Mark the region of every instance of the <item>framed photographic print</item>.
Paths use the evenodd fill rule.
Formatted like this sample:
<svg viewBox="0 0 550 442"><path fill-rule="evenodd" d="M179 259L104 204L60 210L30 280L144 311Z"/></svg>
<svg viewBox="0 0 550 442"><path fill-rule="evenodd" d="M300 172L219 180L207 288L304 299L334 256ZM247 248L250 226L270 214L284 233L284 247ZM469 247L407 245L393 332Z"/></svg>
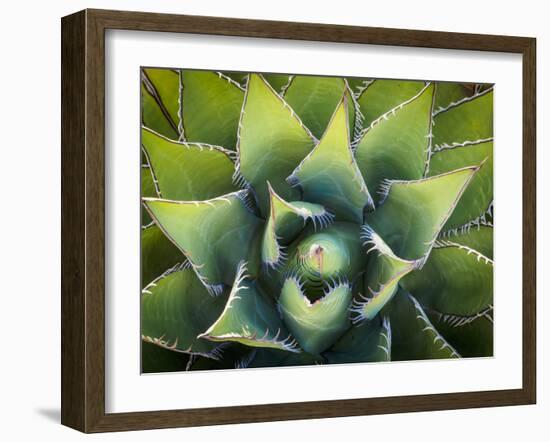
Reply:
<svg viewBox="0 0 550 442"><path fill-rule="evenodd" d="M536 402L535 303L535 39L528 38L97 10L85 10L62 19L62 423L85 432L111 431L525 404Z"/></svg>

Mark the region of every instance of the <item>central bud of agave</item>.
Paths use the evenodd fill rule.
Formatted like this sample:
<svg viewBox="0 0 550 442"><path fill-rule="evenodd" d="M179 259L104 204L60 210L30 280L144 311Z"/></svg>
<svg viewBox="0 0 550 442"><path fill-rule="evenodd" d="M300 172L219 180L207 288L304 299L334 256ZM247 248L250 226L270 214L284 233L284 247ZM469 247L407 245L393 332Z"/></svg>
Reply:
<svg viewBox="0 0 550 442"><path fill-rule="evenodd" d="M318 355L332 344L348 327L348 309L352 296L352 287L351 282L358 275L357 261L364 267L364 261L358 258L359 250L356 240L353 244L350 240L353 234L358 234L357 227L344 223L336 223L318 232L307 234L296 240L289 248L289 259L287 265L287 270L278 301L279 308L286 325L305 351L314 355Z"/></svg>
<svg viewBox="0 0 550 442"><path fill-rule="evenodd" d="M291 259L290 267L301 277L305 287L307 296L313 301L321 297L327 287L327 284L334 284L335 281L348 273L350 266L350 255L345 243L341 241L338 237L325 233L316 233L300 241Z"/></svg>

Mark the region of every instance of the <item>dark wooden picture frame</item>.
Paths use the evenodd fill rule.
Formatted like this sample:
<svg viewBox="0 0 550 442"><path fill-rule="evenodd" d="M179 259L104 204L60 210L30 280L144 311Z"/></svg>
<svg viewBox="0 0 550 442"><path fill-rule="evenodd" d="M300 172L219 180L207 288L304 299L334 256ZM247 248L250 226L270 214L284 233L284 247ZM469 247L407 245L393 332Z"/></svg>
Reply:
<svg viewBox="0 0 550 442"><path fill-rule="evenodd" d="M84 432L98 432L331 417L528 404L536 402L536 69L536 40L532 38L332 25L99 10L84 10L62 19L62 318L62 401L61 420L63 424ZM105 410L105 84L105 33L107 29L150 31L382 45L517 53L522 55L523 71L523 319L523 383L519 389L292 403L108 414Z"/></svg>

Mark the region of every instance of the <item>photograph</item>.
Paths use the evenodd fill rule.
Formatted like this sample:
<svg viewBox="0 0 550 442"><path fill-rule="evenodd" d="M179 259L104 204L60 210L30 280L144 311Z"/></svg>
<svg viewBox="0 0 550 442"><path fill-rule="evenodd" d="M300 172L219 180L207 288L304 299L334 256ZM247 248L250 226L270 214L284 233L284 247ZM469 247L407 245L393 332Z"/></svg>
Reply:
<svg viewBox="0 0 550 442"><path fill-rule="evenodd" d="M550 152L550 88L543 85L550 71L550 26L541 1L527 0L519 4L465 0L451 9L434 0L382 2L221 1L23 0L5 3L2 32L3 138L3 328L6 339L0 384L2 415L0 441L108 442L173 441L333 442L337 439L417 442L536 441L549 432L550 386L543 374L550 371L549 289L550 209L544 188L550 188Z"/></svg>
<svg viewBox="0 0 550 442"><path fill-rule="evenodd" d="M495 223L493 197L493 84L411 79L364 78L263 72L230 72L177 67L142 66L140 70L140 129L141 173L141 219L141 257L141 374L172 372L326 365L493 357L493 227Z"/></svg>

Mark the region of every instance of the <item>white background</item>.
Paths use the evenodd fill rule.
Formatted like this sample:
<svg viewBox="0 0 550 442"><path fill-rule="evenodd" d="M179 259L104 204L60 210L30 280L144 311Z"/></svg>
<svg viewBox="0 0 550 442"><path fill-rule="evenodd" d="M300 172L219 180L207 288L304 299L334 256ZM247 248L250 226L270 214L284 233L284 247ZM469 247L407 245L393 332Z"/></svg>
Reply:
<svg viewBox="0 0 550 442"><path fill-rule="evenodd" d="M538 64L539 226L548 222L548 208L543 205L542 189L548 188L550 178L542 173L544 165L550 166L548 155L542 148L550 143L548 130L543 128L543 122L550 120L550 89L540 80L550 77L550 30L547 26L547 14L541 1L505 2L462 1L451 6L438 1L360 2L355 1L321 2L280 1L275 2L213 1L129 1L63 1L35 2L20 0L7 3L2 12L2 66L0 73L2 100L0 111L3 171L1 175L3 208L0 224L2 234L2 330L4 338L0 382L2 423L0 433L5 440L79 440L85 437L59 425L59 383L60 231L59 177L60 171L60 40L59 17L85 7L137 10L364 25L536 36L538 40ZM545 374L549 369L549 324L543 322L543 314L550 306L544 294L550 288L542 270L548 267L548 232L539 227L539 325L538 329L539 371L538 406L456 411L232 426L91 436L100 440L200 440L297 439L305 437L321 441L348 438L427 440L510 440L519 439L544 440L548 435L547 417L550 412L550 388Z"/></svg>
<svg viewBox="0 0 550 442"><path fill-rule="evenodd" d="M106 47L106 189L106 316L107 320L106 397L106 412L120 412L307 401L520 388L522 379L521 360L522 277L521 268L522 196L521 152L522 134L521 56L514 55L310 42L275 41L266 39L229 38L121 31L108 31ZM495 166L495 205L499 214L495 229L495 327L494 358L438 361L419 361L385 364L354 364L331 366L295 367L287 369L235 370L140 376L140 344L137 335L140 314L139 289L140 254L139 205L139 150L131 147L139 145L139 113L131 111L140 108L138 88L140 66L182 67L254 70L271 72L279 70L296 73L359 75L388 78L397 74L405 78L455 80L496 84L494 102Z"/></svg>

